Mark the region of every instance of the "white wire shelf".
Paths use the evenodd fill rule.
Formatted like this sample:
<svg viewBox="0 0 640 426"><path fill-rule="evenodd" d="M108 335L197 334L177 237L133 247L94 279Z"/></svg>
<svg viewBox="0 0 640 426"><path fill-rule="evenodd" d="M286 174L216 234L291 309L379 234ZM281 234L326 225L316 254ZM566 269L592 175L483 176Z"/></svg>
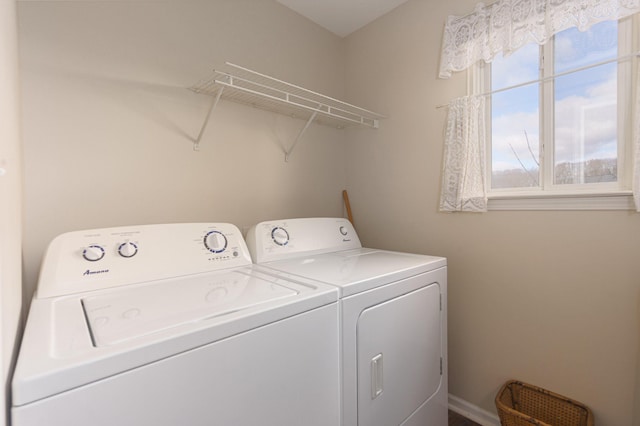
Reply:
<svg viewBox="0 0 640 426"><path fill-rule="evenodd" d="M285 152L287 158L302 135L313 121L325 125L340 129L350 126L362 126L377 129L379 125L379 120L386 117L382 115L274 78L231 63L226 64L234 70L230 72L213 70L212 75L189 88L192 92L208 95L214 97L209 113L196 143L196 148L199 143L211 113L221 98L308 121L289 151Z"/></svg>

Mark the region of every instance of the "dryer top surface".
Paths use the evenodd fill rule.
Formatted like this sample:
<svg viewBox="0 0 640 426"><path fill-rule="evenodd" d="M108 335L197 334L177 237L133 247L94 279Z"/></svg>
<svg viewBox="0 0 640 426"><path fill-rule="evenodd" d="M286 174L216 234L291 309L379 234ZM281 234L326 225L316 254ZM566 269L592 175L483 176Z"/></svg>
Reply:
<svg viewBox="0 0 640 426"><path fill-rule="evenodd" d="M276 270L337 286L341 289L342 297L348 296L413 276L431 271L446 266L446 258L365 248L326 253L304 257L270 262L262 265Z"/></svg>

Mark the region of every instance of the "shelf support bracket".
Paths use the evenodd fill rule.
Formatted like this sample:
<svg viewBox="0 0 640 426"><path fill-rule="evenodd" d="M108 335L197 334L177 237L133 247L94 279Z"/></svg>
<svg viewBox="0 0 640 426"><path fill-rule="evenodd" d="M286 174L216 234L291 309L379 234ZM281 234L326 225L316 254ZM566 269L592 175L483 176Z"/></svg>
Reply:
<svg viewBox="0 0 640 426"><path fill-rule="evenodd" d="M199 151L199 147L201 139L208 124L210 120L211 116L221 97L224 87L220 87L220 88L215 98L214 97L207 113L205 120L203 124L196 140L194 143L193 148L194 151Z"/></svg>
<svg viewBox="0 0 640 426"><path fill-rule="evenodd" d="M306 131L317 115L319 111L320 110L314 110L313 114L309 117L308 121L299 133L295 140L288 150L285 151L285 162L288 162L290 156L295 147L298 143Z"/></svg>

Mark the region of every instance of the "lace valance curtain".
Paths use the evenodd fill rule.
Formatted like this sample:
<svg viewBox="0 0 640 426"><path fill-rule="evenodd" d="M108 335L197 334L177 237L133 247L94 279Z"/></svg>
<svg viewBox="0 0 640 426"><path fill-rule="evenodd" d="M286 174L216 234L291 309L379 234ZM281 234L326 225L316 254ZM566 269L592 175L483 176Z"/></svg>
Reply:
<svg viewBox="0 0 640 426"><path fill-rule="evenodd" d="M531 42L544 44L555 34L569 28L574 27L584 31L594 24L603 21L620 19L640 11L640 0L500 0L487 6L481 3L476 6L475 11L465 16L450 16L447 20L444 33L439 75L440 79L451 77L452 72L461 71L480 60L489 62L500 52L506 55Z"/></svg>

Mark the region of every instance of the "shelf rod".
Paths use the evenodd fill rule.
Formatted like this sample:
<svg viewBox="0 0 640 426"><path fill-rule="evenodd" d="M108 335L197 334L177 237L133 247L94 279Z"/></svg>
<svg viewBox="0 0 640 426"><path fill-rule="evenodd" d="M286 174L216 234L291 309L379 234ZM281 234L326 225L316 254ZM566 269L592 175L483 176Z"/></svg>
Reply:
<svg viewBox="0 0 640 426"><path fill-rule="evenodd" d="M222 93L224 89L224 86L221 86L216 96L213 100L209 108L207 115L196 140L194 143L193 148L194 151L199 151L199 146L201 139L208 124L213 111L217 105L221 97Z"/></svg>
<svg viewBox="0 0 640 426"><path fill-rule="evenodd" d="M306 131L315 118L319 110L315 110L308 120L304 127L302 129L299 133L294 142L289 149L285 153L285 162L288 162L289 158L290 155L297 144L300 140L303 135Z"/></svg>

